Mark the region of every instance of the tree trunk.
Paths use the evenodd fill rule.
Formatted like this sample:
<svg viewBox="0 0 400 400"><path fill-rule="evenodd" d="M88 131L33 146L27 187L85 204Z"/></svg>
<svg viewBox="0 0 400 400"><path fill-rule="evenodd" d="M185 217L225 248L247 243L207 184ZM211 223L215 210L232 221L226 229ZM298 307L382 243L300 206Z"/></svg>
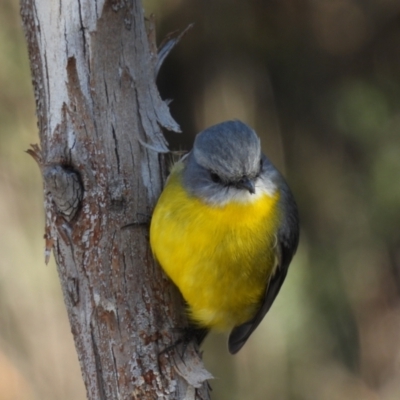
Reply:
<svg viewBox="0 0 400 400"><path fill-rule="evenodd" d="M196 352L191 347L185 354L185 364L180 363L176 351L158 354L180 336L175 328L186 325L181 298L153 260L148 241L148 227L151 213L165 178L163 156L167 149L161 129L179 131L179 127L170 115L167 105L161 100L155 84L155 77L158 59L151 33L147 36L140 0L84 0L70 1L22 0L21 11L28 44L36 100L41 149L35 145L30 152L41 165L44 181L46 224L46 259L53 248L75 343L89 399L208 399L207 375Z"/></svg>

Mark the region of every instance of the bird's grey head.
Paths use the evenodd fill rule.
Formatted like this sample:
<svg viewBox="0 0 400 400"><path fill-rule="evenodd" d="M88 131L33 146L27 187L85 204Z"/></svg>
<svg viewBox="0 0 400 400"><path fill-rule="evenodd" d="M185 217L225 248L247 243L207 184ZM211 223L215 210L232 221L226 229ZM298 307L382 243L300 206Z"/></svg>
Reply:
<svg viewBox="0 0 400 400"><path fill-rule="evenodd" d="M195 140L192 152L188 156L186 168L184 174L184 185L191 193L210 203L223 204L231 200L244 201L251 201L254 194L261 189L267 190L265 173L272 166L261 151L260 139L252 129L241 121L227 121L213 126L199 133Z"/></svg>

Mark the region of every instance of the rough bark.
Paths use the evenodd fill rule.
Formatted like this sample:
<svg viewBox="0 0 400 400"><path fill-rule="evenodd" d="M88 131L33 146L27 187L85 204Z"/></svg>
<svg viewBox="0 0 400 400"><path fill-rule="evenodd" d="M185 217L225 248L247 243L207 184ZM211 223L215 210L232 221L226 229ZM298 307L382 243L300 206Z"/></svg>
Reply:
<svg viewBox="0 0 400 400"><path fill-rule="evenodd" d="M36 100L41 150L37 145L30 151L41 167L44 180L46 223L46 259L53 248L75 342L89 399L208 399L207 376L194 349L187 350L184 364L178 362L177 351L159 356L159 352L177 339L179 332L174 327L185 326L181 298L152 259L148 241L149 218L165 177L162 153L168 151L161 129L179 131L179 127L170 115L167 105L161 100L155 84L155 74L159 64L154 44L147 34L140 0L101 1L85 0L67 1L21 0L21 13L27 39Z"/></svg>

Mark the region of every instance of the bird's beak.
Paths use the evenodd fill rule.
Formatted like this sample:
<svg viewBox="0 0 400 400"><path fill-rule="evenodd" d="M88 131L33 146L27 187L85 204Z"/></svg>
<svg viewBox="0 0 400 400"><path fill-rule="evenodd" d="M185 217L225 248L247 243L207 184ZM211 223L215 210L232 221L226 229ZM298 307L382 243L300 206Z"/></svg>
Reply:
<svg viewBox="0 0 400 400"><path fill-rule="evenodd" d="M246 177L244 177L237 183L237 187L240 188L248 190L250 194L255 194L255 186L254 181Z"/></svg>

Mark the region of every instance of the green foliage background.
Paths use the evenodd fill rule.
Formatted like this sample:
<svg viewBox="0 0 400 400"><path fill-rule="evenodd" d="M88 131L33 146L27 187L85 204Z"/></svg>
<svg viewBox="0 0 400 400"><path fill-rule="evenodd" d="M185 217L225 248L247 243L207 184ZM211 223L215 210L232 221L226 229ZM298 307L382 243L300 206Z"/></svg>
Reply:
<svg viewBox="0 0 400 400"><path fill-rule="evenodd" d="M400 395L400 268L400 182L400 3L396 0L373 0L362 2L354 0L163 0L144 0L145 14L156 13L159 41L170 31L196 23L167 61L158 81L163 98L172 98L171 111L183 130L182 135L168 135L173 149L189 148L195 133L212 124L231 118L239 118L254 127L262 138L264 151L285 174L299 204L302 229L301 245L281 293L272 309L251 339L236 357L228 355L225 335L211 335L203 347L206 364L217 379L212 383L214 399L221 400L398 399ZM38 140L27 55L16 1L0 0L0 400L29 399L84 399L85 395L54 265L44 266L42 186L38 167L23 151Z"/></svg>

